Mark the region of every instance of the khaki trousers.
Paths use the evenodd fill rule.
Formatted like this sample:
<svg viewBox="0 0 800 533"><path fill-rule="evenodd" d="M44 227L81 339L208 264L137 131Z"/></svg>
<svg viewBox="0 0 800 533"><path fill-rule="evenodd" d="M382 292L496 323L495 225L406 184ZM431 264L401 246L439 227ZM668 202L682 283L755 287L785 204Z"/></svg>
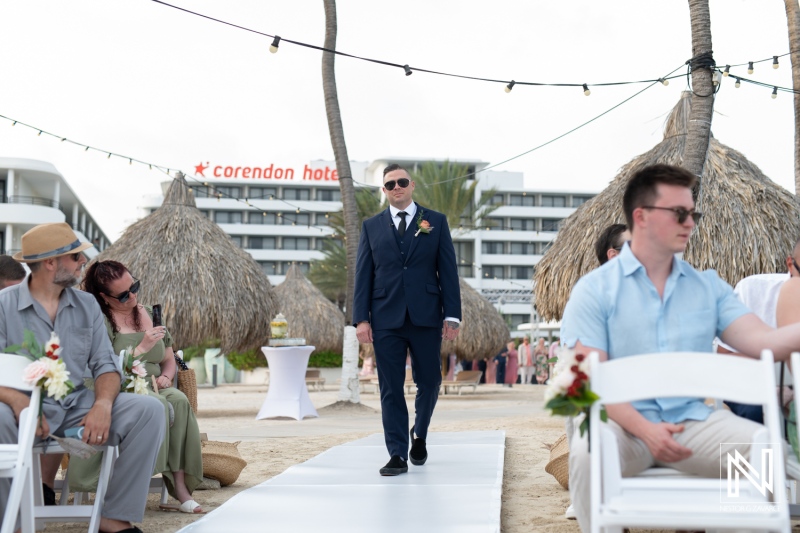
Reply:
<svg viewBox="0 0 800 533"><path fill-rule="evenodd" d="M607 424L617 436L623 478L634 476L653 466L667 466L683 472L710 478L720 478L720 443L751 443L753 434L762 426L747 419L741 418L726 410L716 410L704 421L684 421L684 432L674 434L675 441L692 450L693 454L687 459L673 463L665 463L655 460L644 442L629 433L610 419ZM571 498L580 527L583 532L589 532L591 515L590 498L590 461L588 449L588 433L581 438L576 426L570 442L569 473L569 485ZM749 446L736 446L744 456L749 456ZM724 461L722 475L727 475Z"/></svg>

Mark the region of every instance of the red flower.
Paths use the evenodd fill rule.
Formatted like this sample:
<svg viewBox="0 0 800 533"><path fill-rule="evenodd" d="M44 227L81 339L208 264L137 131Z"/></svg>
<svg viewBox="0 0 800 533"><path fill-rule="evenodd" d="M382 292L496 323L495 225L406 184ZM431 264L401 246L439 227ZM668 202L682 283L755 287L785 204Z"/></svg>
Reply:
<svg viewBox="0 0 800 533"><path fill-rule="evenodd" d="M581 362L585 359L585 356L582 354L576 354L575 356L575 360L580 363Z"/></svg>
<svg viewBox="0 0 800 533"><path fill-rule="evenodd" d="M59 357L56 353L60 346L57 344L53 344L49 345L50 349L46 351L45 356L53 360L57 360Z"/></svg>

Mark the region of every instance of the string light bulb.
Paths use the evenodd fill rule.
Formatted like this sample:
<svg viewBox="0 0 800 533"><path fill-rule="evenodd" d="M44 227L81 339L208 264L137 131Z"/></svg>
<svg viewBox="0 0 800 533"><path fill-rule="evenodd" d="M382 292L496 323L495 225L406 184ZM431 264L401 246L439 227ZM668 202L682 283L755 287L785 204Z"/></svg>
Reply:
<svg viewBox="0 0 800 533"><path fill-rule="evenodd" d="M514 84L515 86L515 81L513 80L511 80L509 84L508 83L504 90L506 93L510 93L513 88Z"/></svg>
<svg viewBox="0 0 800 533"><path fill-rule="evenodd" d="M661 83L662 85L667 86L669 85L669 81L667 79L663 78L659 78L657 81Z"/></svg>
<svg viewBox="0 0 800 533"><path fill-rule="evenodd" d="M276 35L273 40L269 48L269 51L274 54L278 52L279 48L279 44L281 39L280 36Z"/></svg>
<svg viewBox="0 0 800 533"><path fill-rule="evenodd" d="M15 126L16 126L17 123L16 119L14 122L13 120L12 127Z"/></svg>
<svg viewBox="0 0 800 533"><path fill-rule="evenodd" d="M714 86L718 86L720 84L721 80L721 76L719 72L720 71L714 71L712 75L712 83Z"/></svg>
<svg viewBox="0 0 800 533"><path fill-rule="evenodd" d="M88 145L86 146L84 151L87 152L89 150L89 146Z"/></svg>
<svg viewBox="0 0 800 533"><path fill-rule="evenodd" d="M730 65L726 65L724 71L722 75L725 77L728 77L730 72Z"/></svg>
<svg viewBox="0 0 800 533"><path fill-rule="evenodd" d="M771 96L772 99L776 99L777 97L777 86L774 86L773 89Z"/></svg>
<svg viewBox="0 0 800 533"><path fill-rule="evenodd" d="M61 142L63 142L67 140L65 136L64 138L61 138Z"/></svg>
<svg viewBox="0 0 800 533"><path fill-rule="evenodd" d="M414 73L413 72L409 66L408 64L404 65L403 64L403 68L406 76L409 76Z"/></svg>
<svg viewBox="0 0 800 533"><path fill-rule="evenodd" d="M37 136L41 136L42 132L42 130L39 130Z"/></svg>
<svg viewBox="0 0 800 533"><path fill-rule="evenodd" d="M753 62L751 61L750 60L747 72L749 74L753 74L754 70Z"/></svg>
<svg viewBox="0 0 800 533"><path fill-rule="evenodd" d="M741 80L737 76L735 84L735 88L740 88L741 84Z"/></svg>
<svg viewBox="0 0 800 533"><path fill-rule="evenodd" d="M774 69L778 69L779 67L778 56L773 56L773 60L772 67Z"/></svg>
<svg viewBox="0 0 800 533"><path fill-rule="evenodd" d="M590 96L591 92L587 84L584 83L582 86L584 91L584 95L586 96Z"/></svg>
<svg viewBox="0 0 800 533"><path fill-rule="evenodd" d="M107 159L111 159L110 158L112 154L109 152L107 156Z"/></svg>

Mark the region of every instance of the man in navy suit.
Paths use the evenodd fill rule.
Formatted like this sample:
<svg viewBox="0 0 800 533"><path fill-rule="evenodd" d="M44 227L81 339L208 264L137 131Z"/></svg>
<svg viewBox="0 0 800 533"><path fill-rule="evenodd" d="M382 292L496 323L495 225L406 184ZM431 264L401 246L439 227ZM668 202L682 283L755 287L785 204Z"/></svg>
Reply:
<svg viewBox="0 0 800 533"><path fill-rule="evenodd" d="M380 388L383 426L390 460L380 471L381 475L393 476L407 472L407 457L416 465L423 465L427 459L426 440L428 428L437 399L441 380L441 339L454 340L458 334L461 316L460 292L455 253L446 217L442 214L425 208L413 202L412 195L415 185L407 171L393 163L383 171L383 189L391 207L363 223L357 255L353 315L359 343L374 343ZM413 376L417 386L415 423L409 430L408 412L404 396L405 364L408 351L411 355ZM409 452L409 437L413 442Z"/></svg>

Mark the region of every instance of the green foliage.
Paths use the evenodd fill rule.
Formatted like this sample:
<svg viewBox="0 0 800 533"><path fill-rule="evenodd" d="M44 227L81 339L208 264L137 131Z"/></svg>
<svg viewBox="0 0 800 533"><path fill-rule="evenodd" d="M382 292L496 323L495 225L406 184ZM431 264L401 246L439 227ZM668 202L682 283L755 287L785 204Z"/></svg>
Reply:
<svg viewBox="0 0 800 533"><path fill-rule="evenodd" d="M343 361L343 357L341 353L339 353L328 351L316 352L311 355L309 360L308 367L315 368L329 368L342 367Z"/></svg>
<svg viewBox="0 0 800 533"><path fill-rule="evenodd" d="M267 363L266 359L260 349L254 349L241 353L237 352L233 352L226 354L226 358L233 367L238 370L249 371L259 367L266 367Z"/></svg>
<svg viewBox="0 0 800 533"><path fill-rule="evenodd" d="M232 352L225 355L229 362L235 369L245 371L250 371L256 368L268 366L267 361L260 349L255 349L244 352ZM310 357L308 367L315 368L333 368L342 366L342 354L334 352L315 352Z"/></svg>
<svg viewBox="0 0 800 533"><path fill-rule="evenodd" d="M491 201L496 192L494 188L487 190L475 201L475 192L478 182L474 175L469 175L468 166L444 161L443 163L425 162L419 170L415 170L410 174L415 184L414 199L423 206L445 214L450 230L457 230L463 225L469 228L489 226L488 215L500 206L490 205Z"/></svg>
<svg viewBox="0 0 800 533"><path fill-rule="evenodd" d="M324 240L322 252L325 257L321 260L312 262L309 269L308 278L327 298L336 303L341 309L344 305L347 280L347 272L346 249L344 245L345 230L343 212L340 211L329 216L329 224L335 233L331 238ZM356 201L360 226L364 220L373 216L386 208L386 203L382 204L379 196L373 189L357 189L356 194Z"/></svg>
<svg viewBox="0 0 800 533"><path fill-rule="evenodd" d="M325 239L323 243L322 253L326 256L323 260L313 261L309 269L308 278L328 299L340 305L344 302L347 278L346 261L346 248L339 243L331 239Z"/></svg>
<svg viewBox="0 0 800 533"><path fill-rule="evenodd" d="M215 348L220 348L220 339L210 339L199 345L182 348L184 361L187 362L196 357L203 357L205 353L206 349Z"/></svg>

